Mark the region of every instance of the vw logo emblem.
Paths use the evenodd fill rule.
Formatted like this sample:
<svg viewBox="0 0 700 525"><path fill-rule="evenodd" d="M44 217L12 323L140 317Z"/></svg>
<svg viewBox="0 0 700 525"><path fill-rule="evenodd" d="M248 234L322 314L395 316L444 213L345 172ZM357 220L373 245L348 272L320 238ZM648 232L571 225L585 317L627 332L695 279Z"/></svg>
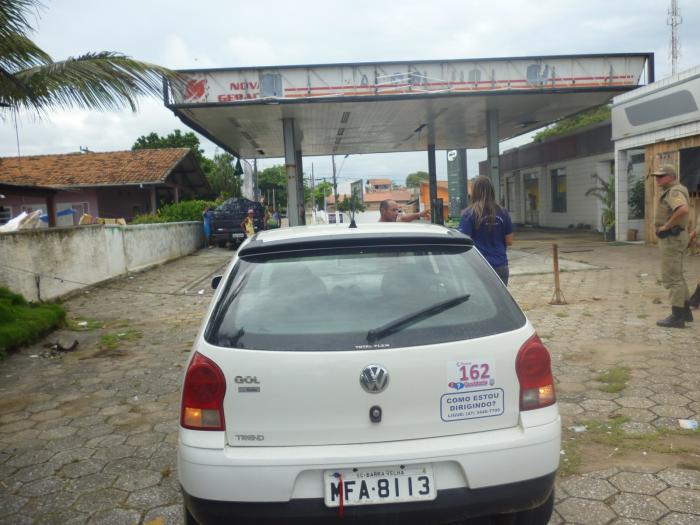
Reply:
<svg viewBox="0 0 700 525"><path fill-rule="evenodd" d="M360 377L360 384L365 391L369 393L379 393L386 389L389 382L389 375L387 371L383 366L376 364L372 364L365 367L362 371Z"/></svg>

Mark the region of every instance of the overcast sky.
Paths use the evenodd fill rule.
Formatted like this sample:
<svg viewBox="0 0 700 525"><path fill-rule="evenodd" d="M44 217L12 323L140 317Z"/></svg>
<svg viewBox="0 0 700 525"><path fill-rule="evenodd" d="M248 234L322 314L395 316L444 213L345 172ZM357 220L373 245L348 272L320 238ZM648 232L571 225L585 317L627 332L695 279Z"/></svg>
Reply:
<svg viewBox="0 0 700 525"><path fill-rule="evenodd" d="M670 75L670 27L666 24L670 0L446 0L431 3L425 0L329 2L305 1L243 1L121 0L43 0L46 6L35 20L34 41L56 60L92 51L116 51L174 69L407 60L424 60L565 54L655 52L656 79ZM138 137L153 131L164 135L178 128L189 131L159 100L141 99L139 113L119 112L56 111L40 121L22 114L18 124L19 148L22 155L65 153L87 147L93 151L128 150ZM355 156L342 160L341 180L386 176L402 182L410 171L427 170L426 152ZM678 0L683 21L679 28L681 47L680 70L700 65L700 0ZM16 131L7 111L0 109L0 156L16 156L18 149ZM303 165L308 172L312 161L317 178L331 174L329 157L308 158ZM485 158L485 150L469 150L469 177L474 176L477 162ZM446 178L444 152L437 152L438 179ZM213 155L217 148L204 138L200 139L207 155ZM501 151L525 141L516 139L501 145Z"/></svg>

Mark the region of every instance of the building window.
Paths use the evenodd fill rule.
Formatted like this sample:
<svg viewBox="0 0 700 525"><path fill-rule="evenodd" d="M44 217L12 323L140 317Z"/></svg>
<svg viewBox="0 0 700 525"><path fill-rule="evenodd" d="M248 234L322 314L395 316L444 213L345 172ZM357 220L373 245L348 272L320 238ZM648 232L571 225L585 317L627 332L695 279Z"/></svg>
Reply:
<svg viewBox="0 0 700 525"><path fill-rule="evenodd" d="M0 206L0 225L2 224L6 224L12 217L12 208L7 206Z"/></svg>
<svg viewBox="0 0 700 525"><path fill-rule="evenodd" d="M558 212L563 213L567 211L566 193L567 191L566 172L565 168L558 168L550 171L551 177L552 212Z"/></svg>

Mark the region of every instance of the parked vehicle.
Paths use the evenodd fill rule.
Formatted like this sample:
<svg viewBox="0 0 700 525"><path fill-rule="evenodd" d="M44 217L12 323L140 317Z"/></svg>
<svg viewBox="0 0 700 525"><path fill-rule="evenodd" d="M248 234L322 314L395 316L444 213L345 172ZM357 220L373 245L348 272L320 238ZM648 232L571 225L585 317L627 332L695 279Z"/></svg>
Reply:
<svg viewBox="0 0 700 525"><path fill-rule="evenodd" d="M254 209L254 222L256 231L265 229L265 211L263 205L257 202L243 198L232 198L227 200L219 206L213 211L212 230L212 241L216 244L222 247L226 245L236 248L244 241L245 235L240 225L243 221L247 214L248 209Z"/></svg>
<svg viewBox="0 0 700 525"><path fill-rule="evenodd" d="M560 454L560 423L549 353L516 303L467 235L435 225L376 223L347 229L339 225L311 226L263 232L241 246L223 277L214 278L215 295L188 360L183 386L178 447L178 474L183 493L185 522L191 523L337 523L340 517L354 523L460 523L475 517L488 516L496 523L547 524L553 509L553 487Z"/></svg>

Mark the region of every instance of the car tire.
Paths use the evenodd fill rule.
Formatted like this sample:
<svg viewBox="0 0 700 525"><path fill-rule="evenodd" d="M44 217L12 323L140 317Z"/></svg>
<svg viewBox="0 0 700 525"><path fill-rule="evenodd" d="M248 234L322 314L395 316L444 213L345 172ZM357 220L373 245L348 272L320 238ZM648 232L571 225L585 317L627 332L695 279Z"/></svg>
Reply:
<svg viewBox="0 0 700 525"><path fill-rule="evenodd" d="M554 491L552 491L546 501L539 506L531 509L515 513L498 515L492 517L492 523L495 525L545 525L549 522L553 512L554 500Z"/></svg>
<svg viewBox="0 0 700 525"><path fill-rule="evenodd" d="M183 503L182 507L183 509L183 521L184 525L199 525L198 523L193 516L189 511L186 505Z"/></svg>

